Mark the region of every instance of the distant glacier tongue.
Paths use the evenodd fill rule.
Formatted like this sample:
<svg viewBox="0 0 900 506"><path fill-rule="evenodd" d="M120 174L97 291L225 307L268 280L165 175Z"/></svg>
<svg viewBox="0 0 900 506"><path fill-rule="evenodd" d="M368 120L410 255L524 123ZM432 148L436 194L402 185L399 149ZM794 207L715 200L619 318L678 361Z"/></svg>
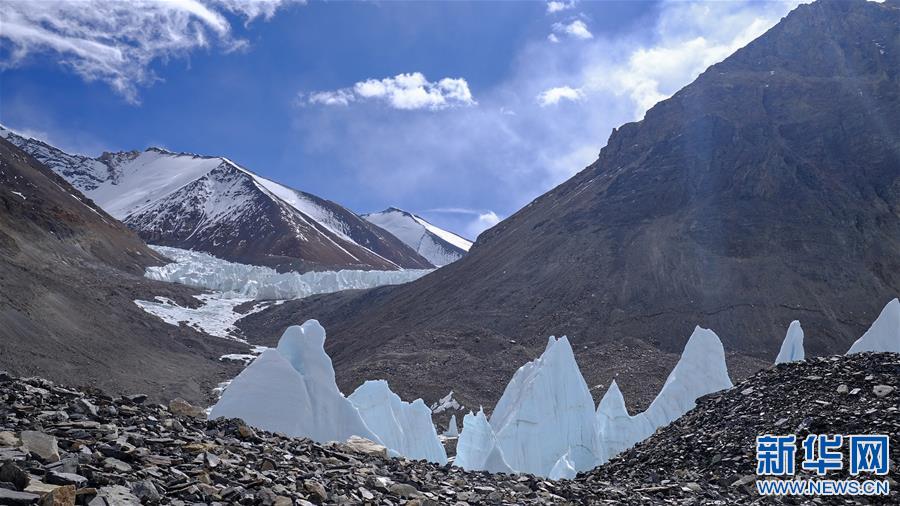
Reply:
<svg viewBox="0 0 900 506"><path fill-rule="evenodd" d="M311 295L351 289L364 289L385 285L406 283L414 280L432 271L424 270L372 271L352 270L309 272L301 274L294 272L279 273L272 268L229 262L205 253L161 246L151 246L154 250L175 261L162 266L147 268L145 276L152 279L183 284L194 287L220 291L231 296L258 299L293 299L306 297Z"/></svg>

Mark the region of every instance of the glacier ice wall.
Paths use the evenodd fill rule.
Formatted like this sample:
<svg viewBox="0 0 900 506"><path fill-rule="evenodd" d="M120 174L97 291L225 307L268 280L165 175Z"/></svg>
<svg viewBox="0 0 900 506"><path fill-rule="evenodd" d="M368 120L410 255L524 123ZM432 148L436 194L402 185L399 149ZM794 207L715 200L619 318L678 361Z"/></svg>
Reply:
<svg viewBox="0 0 900 506"><path fill-rule="evenodd" d="M900 353L900 301L895 298L886 305L878 317L871 326L849 349L848 354L870 351L875 352L889 352Z"/></svg>
<svg viewBox="0 0 900 506"><path fill-rule="evenodd" d="M406 283L414 280L432 271L426 270L373 271L349 270L299 273L293 272L280 273L268 267L248 265L226 261L205 253L161 246L152 246L153 249L174 261L166 265L146 268L145 276L151 279L178 283L195 287L219 291L236 298L265 299L296 299L318 294L350 289L362 289L385 285Z"/></svg>
<svg viewBox="0 0 900 506"><path fill-rule="evenodd" d="M324 352L325 330L316 320L309 320L301 326L291 326L283 334L276 348L266 350L230 383L210 411L209 418L240 418L255 427L296 437L306 437L321 442L346 440L353 436L362 437L384 445L395 454L414 459L424 459L443 464L448 460L432 423L430 410L421 399L411 403L404 402L382 381L366 382L348 399L337 388L331 358ZM355 406L354 399L361 404Z"/></svg>
<svg viewBox="0 0 900 506"><path fill-rule="evenodd" d="M386 447L410 459L426 460L442 464L447 462L446 452L437 435L428 406L420 398L409 404L389 389L387 381L383 380L365 381L348 398L358 410L363 420L372 431L377 434Z"/></svg>
<svg viewBox="0 0 900 506"><path fill-rule="evenodd" d="M788 329L784 340L775 361L776 364L797 361L801 361L805 359L805 354L803 341L804 339L804 333L799 321L793 320Z"/></svg>

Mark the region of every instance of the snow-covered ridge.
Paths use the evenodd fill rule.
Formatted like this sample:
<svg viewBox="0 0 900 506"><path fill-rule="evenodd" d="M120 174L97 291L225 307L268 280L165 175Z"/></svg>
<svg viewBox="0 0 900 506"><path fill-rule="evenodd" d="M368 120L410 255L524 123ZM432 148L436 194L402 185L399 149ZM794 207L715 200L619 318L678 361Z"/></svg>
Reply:
<svg viewBox="0 0 900 506"><path fill-rule="evenodd" d="M159 148L104 154L95 158L69 154L40 141L22 136L0 126L0 135L30 154L67 180L99 206L134 230L147 242L208 252L222 258L301 271L329 269L370 269L429 268L433 265L394 236L338 204L285 186L260 176L222 156L204 156L191 153L178 153Z"/></svg>
<svg viewBox="0 0 900 506"><path fill-rule="evenodd" d="M392 207L381 212L362 215L366 220L386 230L398 238L436 266L442 266L461 258L472 247L472 242L430 223L426 220L412 213Z"/></svg>
<svg viewBox="0 0 900 506"><path fill-rule="evenodd" d="M386 285L410 282L432 271L429 270L367 271L350 270L298 273L294 272L280 273L270 268L229 262L205 253L160 246L150 246L175 262L147 269L145 276L152 279L219 291L225 297L252 299L293 299L350 289L363 289Z"/></svg>

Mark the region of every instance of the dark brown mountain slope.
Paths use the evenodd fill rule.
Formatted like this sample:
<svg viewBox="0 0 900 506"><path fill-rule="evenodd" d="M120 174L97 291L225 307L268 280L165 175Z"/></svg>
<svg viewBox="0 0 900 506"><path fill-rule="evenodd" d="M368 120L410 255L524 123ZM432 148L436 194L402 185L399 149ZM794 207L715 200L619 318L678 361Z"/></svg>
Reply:
<svg viewBox="0 0 900 506"><path fill-rule="evenodd" d="M57 175L8 142L0 138L0 331L0 368L21 375L39 375L73 384L92 386L115 392L146 392L158 400L181 396L196 401L205 399L214 385L235 372L217 360L221 354L239 351L245 347L167 324L143 311L132 301L162 295L187 303L193 291L186 288L151 281L142 277L145 266L158 264L163 260L134 234L87 199Z"/></svg>
<svg viewBox="0 0 900 506"><path fill-rule="evenodd" d="M423 395L431 401L451 387L466 400L492 405L515 369L540 353L549 334L568 334L588 383L607 385L615 374L629 401L647 402L658 390L695 325L715 329L729 351L733 378L773 361L790 320L802 320L808 354L843 353L900 288L900 2L881 3L826 1L800 6L767 33L701 75L696 81L650 110L643 120L615 130L595 163L482 235L467 257L413 283L360 295L349 306L334 310L324 297L285 305L247 320L245 328L268 324L270 338L286 323L318 316L329 332L328 348L345 391L365 378L385 376L404 397Z"/></svg>

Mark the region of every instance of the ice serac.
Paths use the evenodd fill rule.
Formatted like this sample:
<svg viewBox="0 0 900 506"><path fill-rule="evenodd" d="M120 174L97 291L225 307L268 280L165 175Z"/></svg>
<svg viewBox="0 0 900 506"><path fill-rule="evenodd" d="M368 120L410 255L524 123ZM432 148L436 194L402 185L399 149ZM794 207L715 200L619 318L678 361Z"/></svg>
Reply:
<svg viewBox="0 0 900 506"><path fill-rule="evenodd" d="M494 473L513 473L514 471L505 460L502 450L498 447L495 435L490 423L481 408L477 414L469 413L465 415L463 422L463 430L460 434L457 444L457 454L453 465L468 471L476 471L483 470Z"/></svg>
<svg viewBox="0 0 900 506"><path fill-rule="evenodd" d="M900 353L900 302L896 297L885 306L878 317L868 330L853 344L847 353L849 354L869 351L874 352L889 352Z"/></svg>
<svg viewBox="0 0 900 506"><path fill-rule="evenodd" d="M723 345L717 335L710 330L697 326L686 344L678 363L668 377L662 389L645 413L654 429L667 425L696 406L695 400L704 395L733 387L728 374Z"/></svg>
<svg viewBox="0 0 900 506"><path fill-rule="evenodd" d="M596 432L598 440L595 445L599 464L606 462L610 458L627 449L653 433L655 429L643 413L633 416L629 415L624 398L615 380L614 379L609 388L599 403L596 414Z"/></svg>
<svg viewBox="0 0 900 506"><path fill-rule="evenodd" d="M457 419L455 414L451 416L449 421L447 430L445 431L443 435L449 437L458 437L459 435Z"/></svg>
<svg viewBox="0 0 900 506"><path fill-rule="evenodd" d="M431 410L420 398L411 403L403 402L398 395L391 391L387 382L383 380L367 381L357 388L348 398L358 410L363 420L370 429L380 437L382 443L388 448L410 459L425 460L444 465L447 461L446 453L437 435L431 416Z"/></svg>
<svg viewBox="0 0 900 506"><path fill-rule="evenodd" d="M775 361L776 364L797 361L801 361L805 359L805 354L803 342L804 338L804 334L799 321L795 320L791 322L784 340Z"/></svg>
<svg viewBox="0 0 900 506"><path fill-rule="evenodd" d="M284 333L275 349L266 350L234 379L211 410L209 418L226 417L240 418L255 427L296 437L307 437L317 441L343 441L355 435L380 443L380 438L366 425L357 409L337 388L331 360L324 351L325 331L317 321L309 320L301 326L291 326Z"/></svg>
<svg viewBox="0 0 900 506"><path fill-rule="evenodd" d="M597 409L596 419L598 464L602 463L624 450L649 437L659 428L667 425L695 407L697 398L707 394L732 387L725 360L724 348L715 332L697 326L688 341L678 362L668 377L662 389L646 411L634 416L628 415L624 400L617 384L613 382Z"/></svg>
<svg viewBox="0 0 900 506"><path fill-rule="evenodd" d="M566 336L558 339L551 336L541 357L519 368L506 388L490 419L500 449L508 464L517 471L543 476L548 476L560 457L568 451L569 459L578 471L591 469L597 461L594 446L595 411L592 396L575 360L572 349Z"/></svg>

